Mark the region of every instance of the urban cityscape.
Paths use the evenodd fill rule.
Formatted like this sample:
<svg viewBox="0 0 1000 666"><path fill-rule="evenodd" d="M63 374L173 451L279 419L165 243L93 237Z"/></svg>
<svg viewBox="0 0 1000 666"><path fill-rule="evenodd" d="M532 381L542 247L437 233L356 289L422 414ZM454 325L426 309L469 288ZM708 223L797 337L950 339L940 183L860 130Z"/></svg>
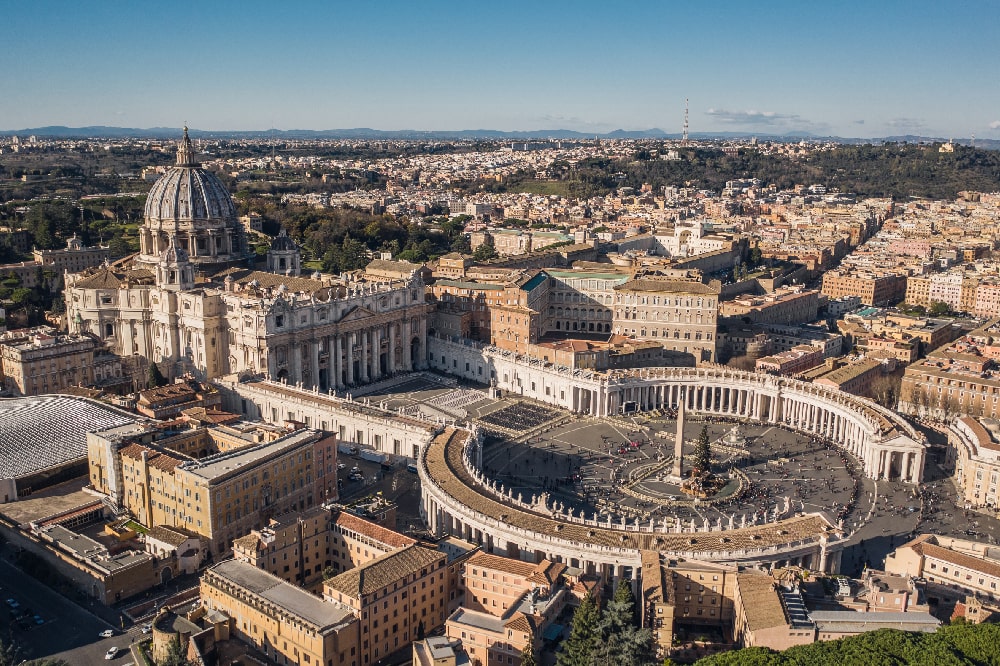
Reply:
<svg viewBox="0 0 1000 666"><path fill-rule="evenodd" d="M571 17L544 2L530 22L454 6L278 10L248 2L245 17L180 3L175 35L133 36L140 21L172 21L163 7L12 9L16 95L0 104L0 249L0 661L0 665L629 666L780 664L998 664L1000 660L1000 133L995 92L970 89L980 63L977 40L941 36L969 97L960 111L928 98L896 56L927 57L890 27L920 37L933 33L938 5L885 24L884 8L855 7L863 27L845 43L889 32L865 59L844 53L842 66L857 72L857 95L840 97L809 76L797 88L778 74L817 65L816 54L753 41L741 29L719 26L731 58L750 48L774 90L765 107L736 81L724 92L704 80L736 63L688 53L698 44L682 26L712 19L704 9L679 8L657 44L632 39L638 16L606 18L587 2ZM100 93L72 79L26 35L44 20L68 69L108 80ZM72 61L77 26L125 30L122 43ZM656 59L691 57L693 74L643 98ZM999 36L988 5L977 24L971 6L957 10L977 39ZM792 30L788 18L752 16L731 7L746 29ZM302 47L268 61L232 36ZM364 57L358 32L375 24L394 42ZM899 78L896 104L880 95L878 68ZM821 44L836 40L820 8L808 10ZM604 36L613 65L578 44ZM505 47L457 38L496 32L511 39ZM660 6L641 8L651 20L671 16ZM529 56L515 46L552 39ZM62 83L81 103L52 97ZM145 63L106 61L129 51Z"/></svg>

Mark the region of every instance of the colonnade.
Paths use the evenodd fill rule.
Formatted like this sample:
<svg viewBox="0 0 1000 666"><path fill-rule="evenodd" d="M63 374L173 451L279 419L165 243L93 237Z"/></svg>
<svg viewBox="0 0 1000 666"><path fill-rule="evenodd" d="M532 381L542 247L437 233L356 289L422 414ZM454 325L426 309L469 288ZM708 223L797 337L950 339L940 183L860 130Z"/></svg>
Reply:
<svg viewBox="0 0 1000 666"><path fill-rule="evenodd" d="M926 445L922 438L899 416L863 398L792 380L778 379L752 373L728 373L724 371L675 369L676 372L637 372L617 382L605 381L580 382L572 388L572 410L581 413L600 417L679 407L682 386L686 388L686 408L691 411L727 418L772 424L830 440L858 459L869 478L898 480L909 483L919 483L922 478Z"/></svg>
<svg viewBox="0 0 1000 666"><path fill-rule="evenodd" d="M399 372L405 372L426 368L426 318L422 316L415 320L404 317L326 334L320 328L309 331L307 339L301 340L293 336L275 341L268 355L268 373L271 378L322 390L337 389L370 383Z"/></svg>

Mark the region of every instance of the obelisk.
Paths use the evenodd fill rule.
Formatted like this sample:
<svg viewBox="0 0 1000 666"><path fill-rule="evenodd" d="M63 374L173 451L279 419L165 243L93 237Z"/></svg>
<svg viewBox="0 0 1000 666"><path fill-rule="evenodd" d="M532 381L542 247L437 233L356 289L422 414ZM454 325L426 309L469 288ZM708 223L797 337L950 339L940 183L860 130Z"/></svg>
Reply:
<svg viewBox="0 0 1000 666"><path fill-rule="evenodd" d="M677 429L675 437L674 457L672 473L672 476L681 479L682 478L682 464L684 433L684 424L686 395L685 388L681 387L679 393L680 393L677 414Z"/></svg>

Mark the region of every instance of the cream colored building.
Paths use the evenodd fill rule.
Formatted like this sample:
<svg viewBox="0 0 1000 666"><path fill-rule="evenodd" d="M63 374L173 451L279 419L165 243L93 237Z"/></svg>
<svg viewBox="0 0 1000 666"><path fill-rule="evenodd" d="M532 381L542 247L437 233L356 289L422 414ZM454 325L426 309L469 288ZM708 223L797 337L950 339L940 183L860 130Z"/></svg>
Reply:
<svg viewBox="0 0 1000 666"><path fill-rule="evenodd" d="M95 379L95 353L100 347L99 342L89 335L59 335L50 330L39 329L29 336L23 336L8 332L0 343L0 358L4 387L16 395L28 396L49 393L58 393L71 386L91 385ZM119 363L118 374L122 371Z"/></svg>
<svg viewBox="0 0 1000 666"><path fill-rule="evenodd" d="M402 648L408 647L422 632L428 632L444 624L448 597L447 556L443 553L419 544L413 544L381 556L325 581L323 593L324 599L352 612L359 619L361 665L374 663Z"/></svg>
<svg viewBox="0 0 1000 666"><path fill-rule="evenodd" d="M263 441L250 436L225 436L225 427L199 429L194 432L158 439L154 429L134 424L87 434L90 487L146 527L163 526L179 528L200 536L211 554L218 556L230 551L232 540L264 525L270 517L294 510L301 511L336 497L336 439L311 430L301 430Z"/></svg>
<svg viewBox="0 0 1000 666"><path fill-rule="evenodd" d="M1000 598L1000 560L996 556L990 544L968 540L929 534L922 534L913 540L897 548L887 556L885 570L890 573L922 578L927 581L927 596L931 603L942 600L962 600L966 594L979 595L994 601Z"/></svg>
<svg viewBox="0 0 1000 666"><path fill-rule="evenodd" d="M208 569L201 578L200 591L201 603L208 609L229 615L231 633L264 652L270 664L325 666L332 664L339 666L360 666L364 664L359 643L359 621L350 611L322 599L271 574L239 560L227 560Z"/></svg>
<svg viewBox="0 0 1000 666"><path fill-rule="evenodd" d="M949 449L947 455L947 461L954 470L954 479L968 508L993 507L1000 506L997 491L1000 479L1000 422L996 418L984 417L961 416L954 420L948 432Z"/></svg>

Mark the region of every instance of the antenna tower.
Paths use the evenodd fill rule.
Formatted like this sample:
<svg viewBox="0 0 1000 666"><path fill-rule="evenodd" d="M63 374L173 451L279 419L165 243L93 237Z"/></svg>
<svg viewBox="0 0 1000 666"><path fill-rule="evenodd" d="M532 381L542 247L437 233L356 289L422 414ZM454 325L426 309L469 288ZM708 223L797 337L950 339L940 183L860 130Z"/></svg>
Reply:
<svg viewBox="0 0 1000 666"><path fill-rule="evenodd" d="M683 125L682 136L682 144L687 145L688 141L689 119L688 103L688 99L686 97L685 102L685 108Z"/></svg>

